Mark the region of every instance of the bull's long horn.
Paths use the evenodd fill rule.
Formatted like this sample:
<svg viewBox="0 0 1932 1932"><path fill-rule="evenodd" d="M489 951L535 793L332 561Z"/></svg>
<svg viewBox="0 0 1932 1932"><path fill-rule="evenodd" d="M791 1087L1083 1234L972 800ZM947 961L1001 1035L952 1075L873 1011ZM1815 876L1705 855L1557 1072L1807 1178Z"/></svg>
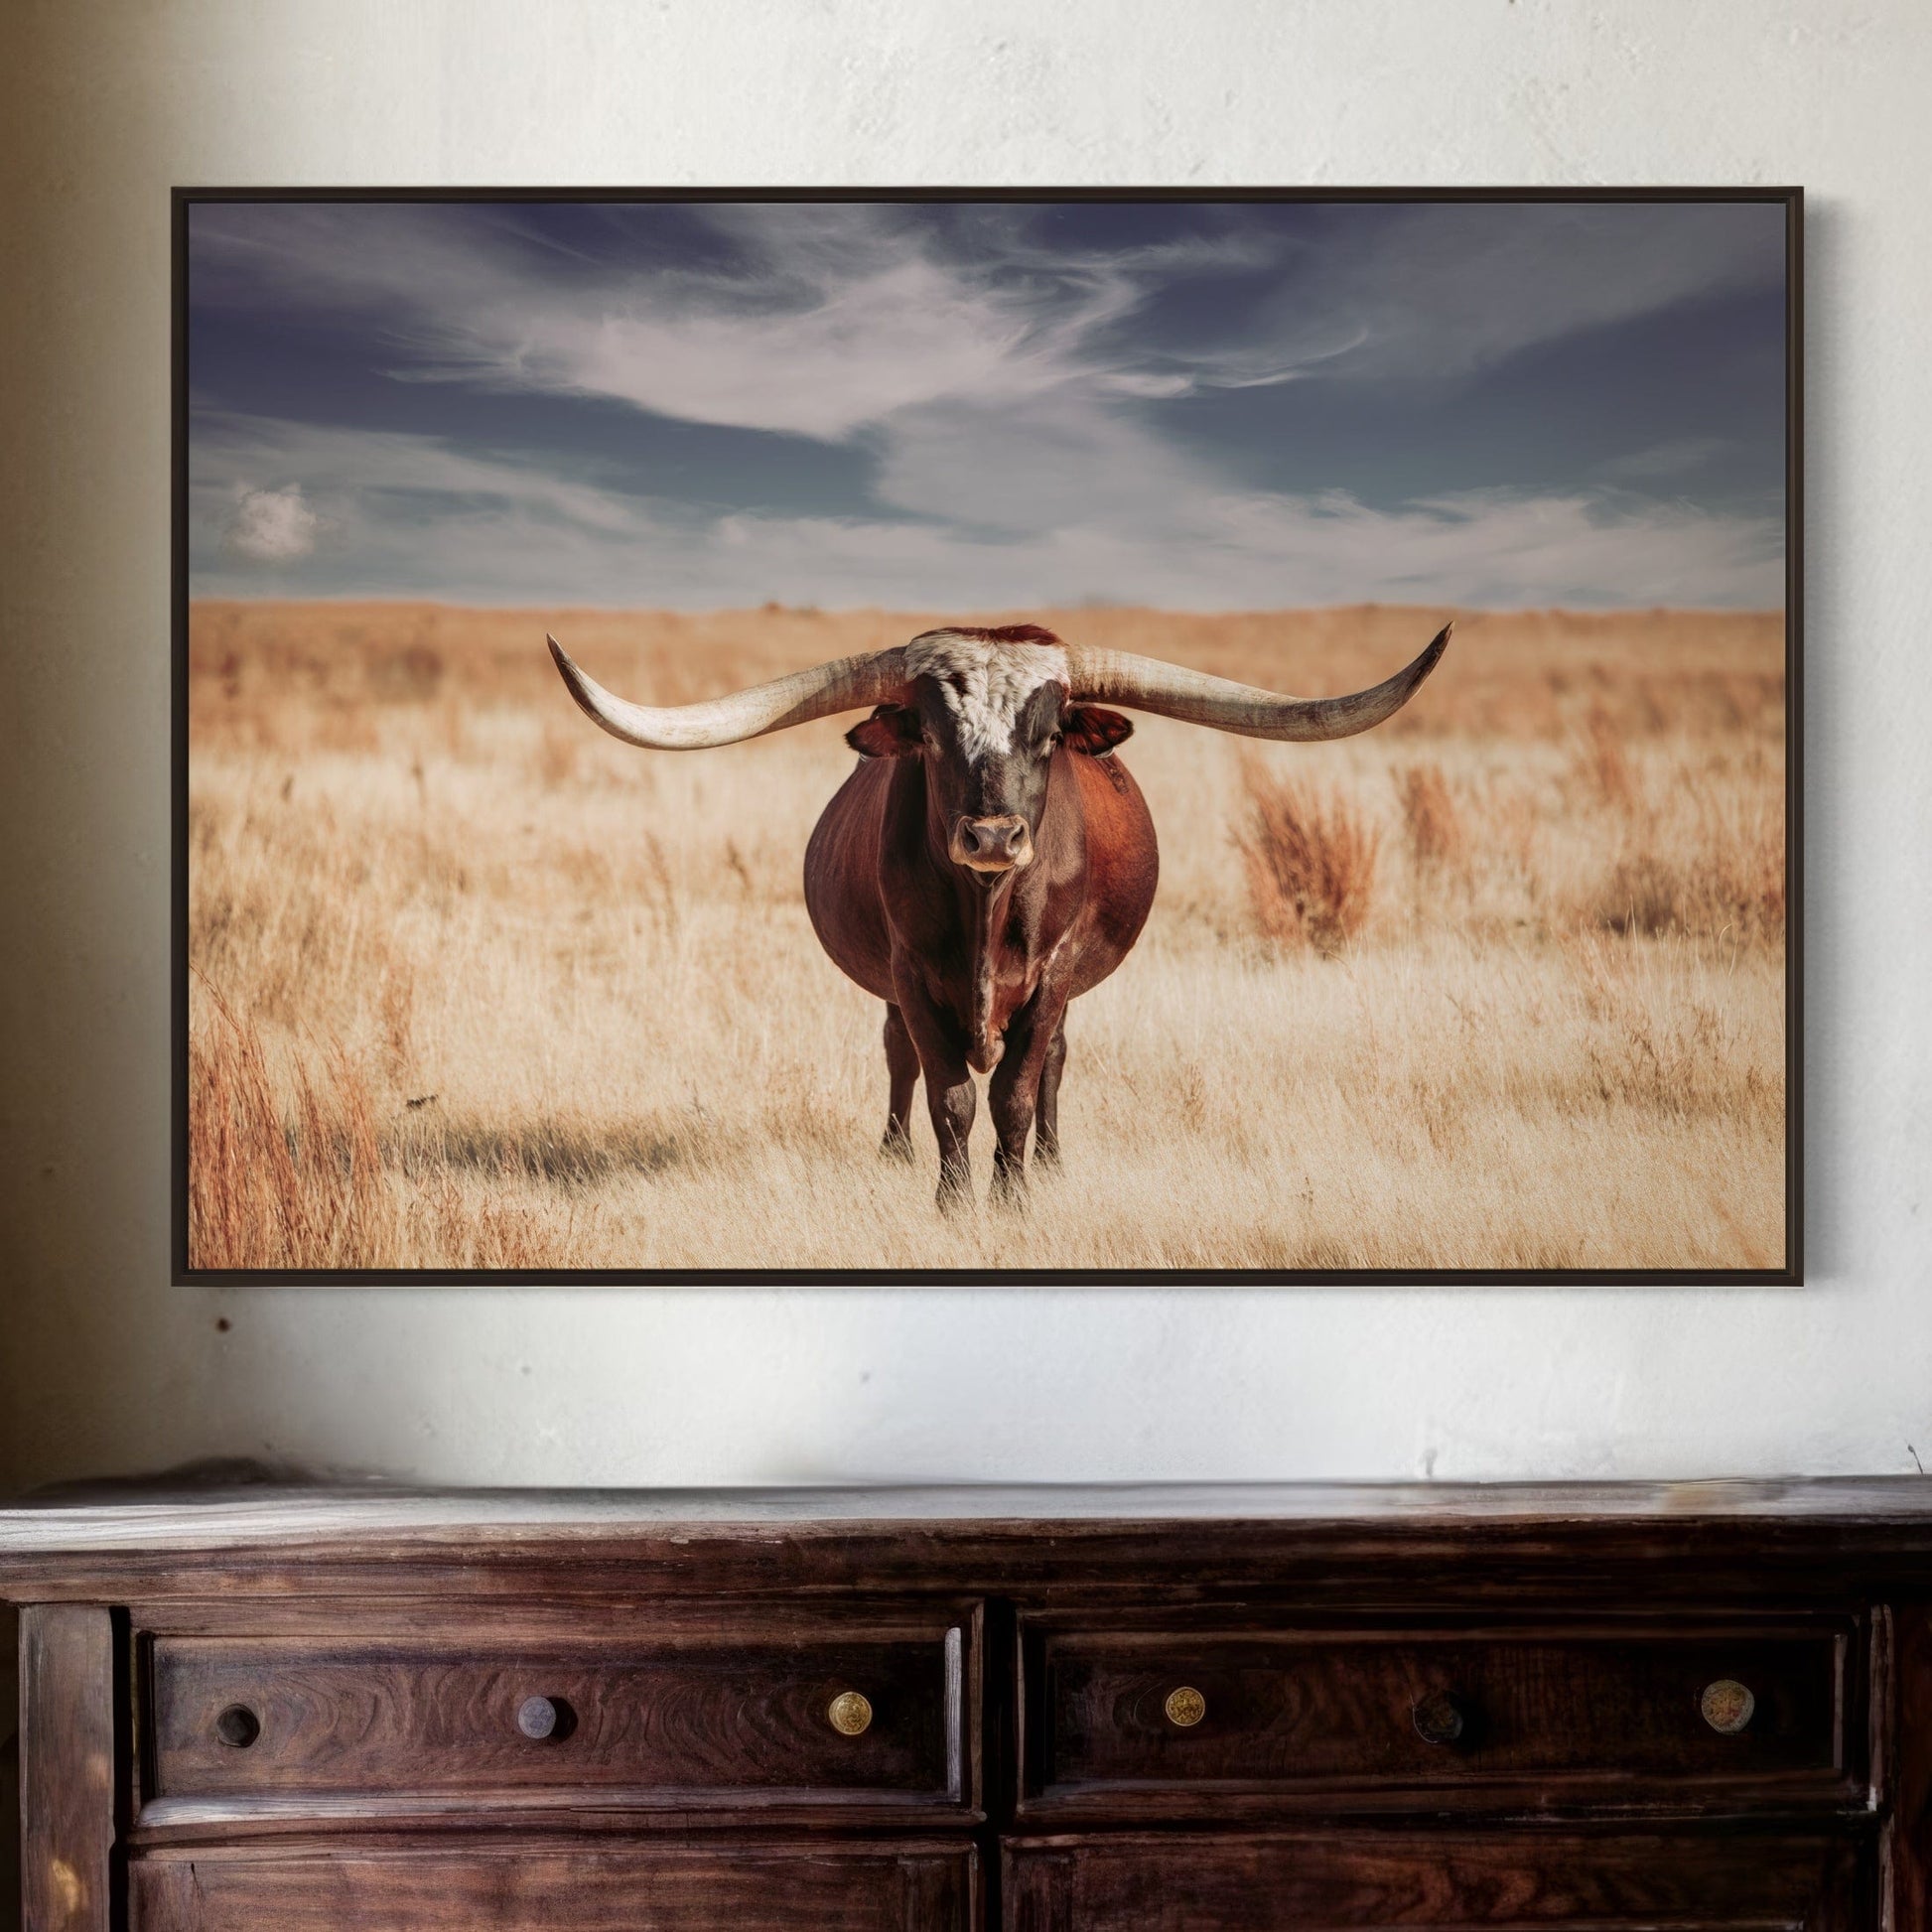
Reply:
<svg viewBox="0 0 1932 1932"><path fill-rule="evenodd" d="M691 750L720 747L844 711L903 700L908 686L898 647L835 660L719 698L668 708L645 707L617 697L586 675L552 637L546 638L555 661L576 703L606 731L626 742L649 749Z"/></svg>
<svg viewBox="0 0 1932 1932"><path fill-rule="evenodd" d="M1403 670L1377 686L1348 695L1321 699L1303 699L1275 693L1156 659L1110 650L1075 646L1067 649L1070 687L1074 698L1114 703L1249 737L1295 741L1328 740L1360 733L1382 723L1402 707L1426 679L1445 651L1453 623L1446 624L1425 650Z"/></svg>

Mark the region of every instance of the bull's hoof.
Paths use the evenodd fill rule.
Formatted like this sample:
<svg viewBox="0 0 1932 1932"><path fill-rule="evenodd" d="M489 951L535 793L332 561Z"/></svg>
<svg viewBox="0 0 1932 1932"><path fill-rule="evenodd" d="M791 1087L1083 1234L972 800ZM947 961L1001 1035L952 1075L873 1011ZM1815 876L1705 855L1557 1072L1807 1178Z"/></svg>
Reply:
<svg viewBox="0 0 1932 1932"><path fill-rule="evenodd" d="M1011 1213L1024 1213L1029 1205L1029 1191L1025 1169L1001 1167L995 1171L989 1195L989 1205L996 1209Z"/></svg>
<svg viewBox="0 0 1932 1932"><path fill-rule="evenodd" d="M880 1157L903 1163L910 1163L915 1157L909 1132L904 1127L889 1126L880 1146Z"/></svg>
<svg viewBox="0 0 1932 1932"><path fill-rule="evenodd" d="M1035 1173L1051 1177L1058 1177L1063 1170L1062 1156L1057 1142L1040 1142L1035 1145L1033 1157L1033 1166Z"/></svg>
<svg viewBox="0 0 1932 1932"><path fill-rule="evenodd" d="M951 1215L972 1211L974 1202L970 1173L942 1173L935 1198L941 1214Z"/></svg>

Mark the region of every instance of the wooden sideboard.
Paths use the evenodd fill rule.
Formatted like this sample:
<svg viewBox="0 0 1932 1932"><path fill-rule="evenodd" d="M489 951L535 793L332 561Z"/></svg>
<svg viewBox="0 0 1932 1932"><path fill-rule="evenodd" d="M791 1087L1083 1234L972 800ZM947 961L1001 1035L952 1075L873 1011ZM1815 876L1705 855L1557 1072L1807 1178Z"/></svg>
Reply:
<svg viewBox="0 0 1932 1932"><path fill-rule="evenodd" d="M1528 1932L1932 1932L1932 1481L1754 1484L499 1493L239 1487L187 1497L112 1491L0 1511L0 1595L21 1604L23 1884L29 1932L1229 1932L1519 1927Z"/></svg>

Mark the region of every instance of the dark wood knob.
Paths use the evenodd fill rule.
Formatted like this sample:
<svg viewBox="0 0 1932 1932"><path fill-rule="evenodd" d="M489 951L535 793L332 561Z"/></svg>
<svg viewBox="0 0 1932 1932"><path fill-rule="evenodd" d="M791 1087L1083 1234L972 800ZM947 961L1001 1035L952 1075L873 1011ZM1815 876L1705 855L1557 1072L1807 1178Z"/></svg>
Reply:
<svg viewBox="0 0 1932 1932"><path fill-rule="evenodd" d="M533 1696L523 1701L516 1714L517 1727L525 1737L538 1741L548 1739L557 1733L560 1725L561 1713L557 1702L547 1697Z"/></svg>
<svg viewBox="0 0 1932 1932"><path fill-rule="evenodd" d="M220 1742L232 1748L246 1749L257 1741L261 1733L261 1725L257 1714L247 1706L237 1704L225 1708L214 1720L214 1731Z"/></svg>
<svg viewBox="0 0 1932 1932"><path fill-rule="evenodd" d="M1452 1744L1461 1739L1468 1725L1469 1712L1464 1702L1453 1694L1446 1691L1437 1691L1418 1699L1412 1709L1412 1720L1418 1735L1431 1744Z"/></svg>

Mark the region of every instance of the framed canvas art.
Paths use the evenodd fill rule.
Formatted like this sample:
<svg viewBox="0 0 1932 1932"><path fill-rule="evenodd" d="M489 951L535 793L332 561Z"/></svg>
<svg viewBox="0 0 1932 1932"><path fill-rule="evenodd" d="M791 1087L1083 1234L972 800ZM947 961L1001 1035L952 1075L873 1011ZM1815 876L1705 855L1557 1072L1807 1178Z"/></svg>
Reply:
<svg viewBox="0 0 1932 1932"><path fill-rule="evenodd" d="M1801 197L1793 191L191 192L176 193L176 1278L213 1281L1794 1282L1800 1280L1798 852Z"/></svg>

